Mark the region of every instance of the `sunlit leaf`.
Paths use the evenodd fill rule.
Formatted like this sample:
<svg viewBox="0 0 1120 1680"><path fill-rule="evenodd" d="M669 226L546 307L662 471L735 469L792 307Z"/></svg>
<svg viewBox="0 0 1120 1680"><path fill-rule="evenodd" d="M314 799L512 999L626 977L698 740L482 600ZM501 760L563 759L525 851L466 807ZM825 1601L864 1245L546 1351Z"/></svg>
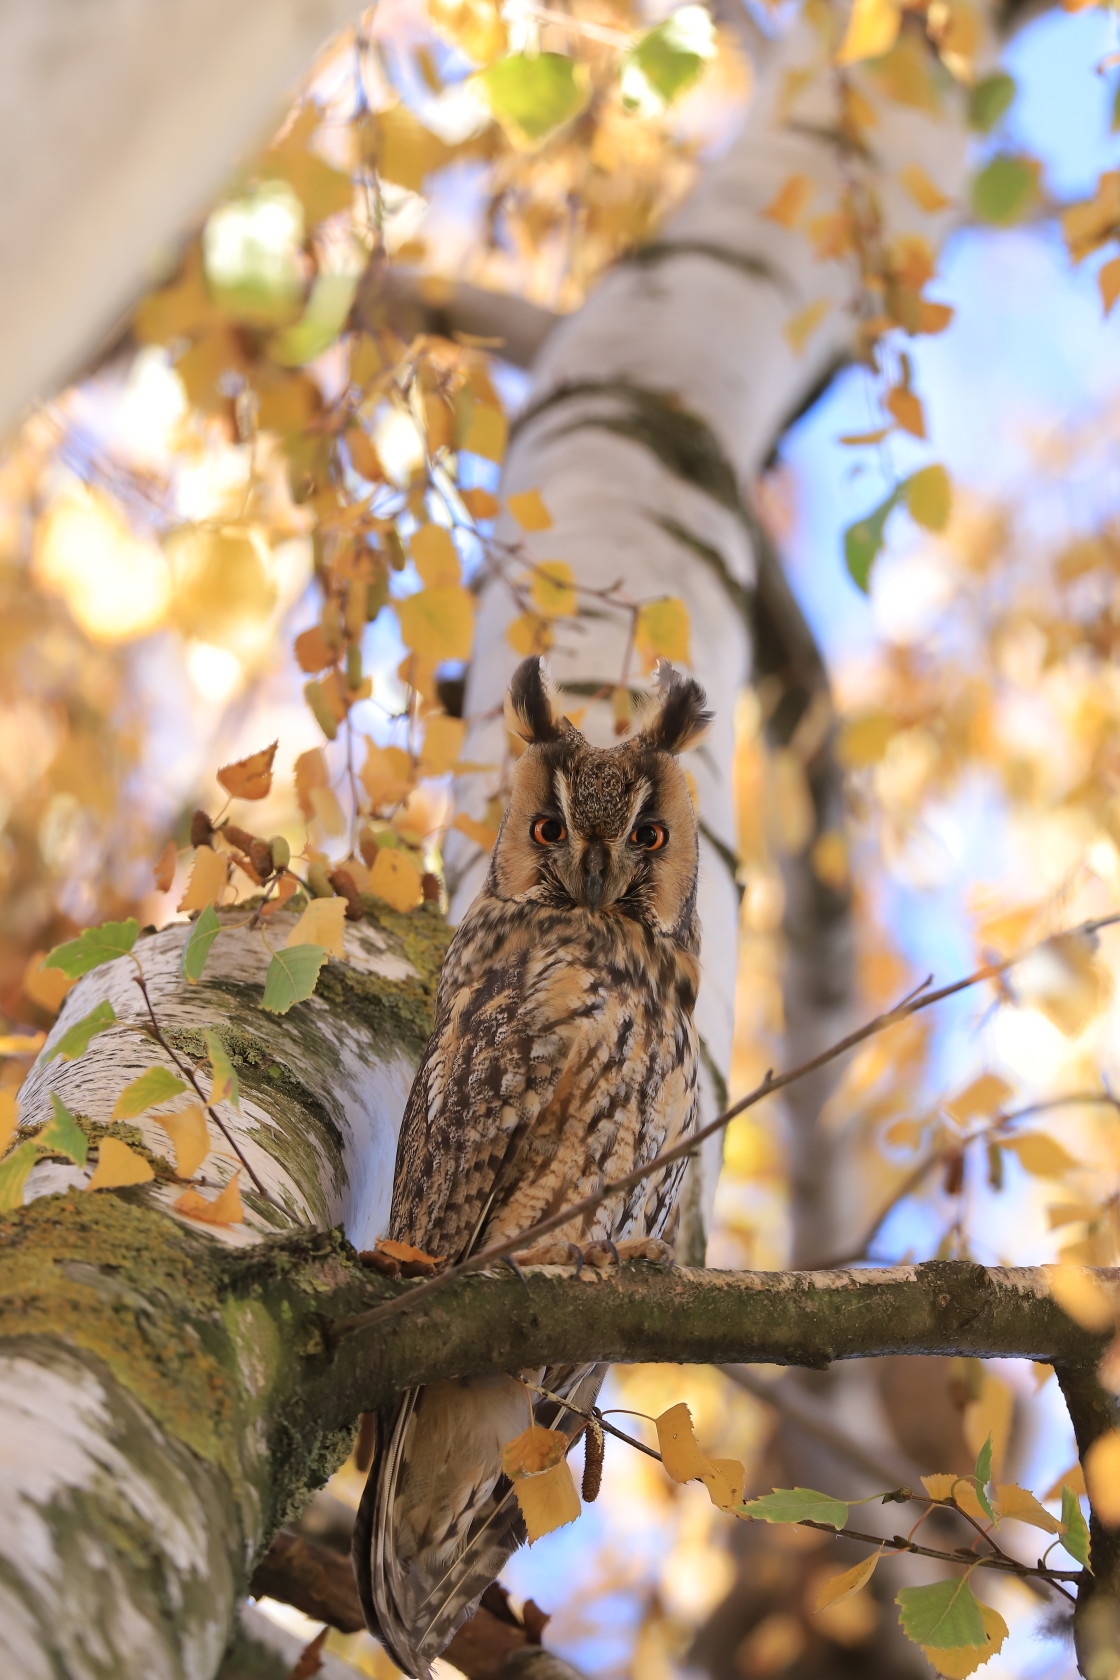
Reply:
<svg viewBox="0 0 1120 1680"><path fill-rule="evenodd" d="M207 845L196 847L190 878L177 908L180 912L201 911L216 903L228 880L228 862L226 857Z"/></svg>
<svg viewBox="0 0 1120 1680"><path fill-rule="evenodd" d="M184 1092L188 1087L182 1079L165 1067L157 1065L147 1070L129 1083L117 1098L111 1117L112 1121L129 1120L143 1113L148 1109Z"/></svg>
<svg viewBox="0 0 1120 1680"><path fill-rule="evenodd" d="M97 1164L86 1188L90 1191L125 1187L148 1182L154 1178L154 1170L146 1158L117 1138L104 1137L97 1146L98 1152Z"/></svg>
<svg viewBox="0 0 1120 1680"><path fill-rule="evenodd" d="M172 884L177 863L178 851L174 840L168 840L153 870L154 883L158 891L165 892L169 890Z"/></svg>
<svg viewBox="0 0 1120 1680"><path fill-rule="evenodd" d="M500 503L492 493L480 487L474 487L460 491L460 499L475 520L492 520L500 510Z"/></svg>
<svg viewBox="0 0 1120 1680"><path fill-rule="evenodd" d="M740 1513L750 1518L778 1524L794 1523L809 1520L839 1529L847 1523L849 1507L847 1503L813 1490L798 1487L791 1489L776 1489L766 1495L744 1502Z"/></svg>
<svg viewBox="0 0 1120 1680"><path fill-rule="evenodd" d="M562 1461L566 1456L570 1440L563 1432L549 1429L533 1424L502 1448L502 1472L512 1479L541 1472Z"/></svg>
<svg viewBox="0 0 1120 1680"><path fill-rule="evenodd" d="M577 596L572 567L566 562L555 560L539 562L532 573L529 594L535 610L546 618L566 616L574 616L577 610Z"/></svg>
<svg viewBox="0 0 1120 1680"><path fill-rule="evenodd" d="M678 665L687 665L690 661L690 622L687 608L683 600L675 597L666 597L660 600L646 603L639 608L634 635L634 644L646 670L652 670L660 658Z"/></svg>
<svg viewBox="0 0 1120 1680"><path fill-rule="evenodd" d="M394 603L404 644L422 657L437 662L448 660L463 660L469 657L473 640L474 604L469 591L461 585L428 588Z"/></svg>
<svg viewBox="0 0 1120 1680"><path fill-rule="evenodd" d="M103 964L131 951L139 932L139 923L134 917L120 922L107 922L98 927L87 929L74 940L54 948L45 959L45 967L60 970L71 979L82 976Z"/></svg>
<svg viewBox="0 0 1120 1680"><path fill-rule="evenodd" d="M539 490L533 489L528 491L512 493L506 497L506 505L511 515L523 530L531 532L541 531L551 528L554 522L552 517L543 500Z"/></svg>
<svg viewBox="0 0 1120 1680"><path fill-rule="evenodd" d="M952 1473L935 1473L921 1476L921 1480L924 1488L931 1499L942 1501L951 1499L956 1485L960 1478Z"/></svg>
<svg viewBox="0 0 1120 1680"><path fill-rule="evenodd" d="M815 1609L820 1610L841 1602L861 1590L870 1581L882 1553L875 1551L850 1568L826 1579L820 1585L816 1594Z"/></svg>
<svg viewBox="0 0 1120 1680"><path fill-rule="evenodd" d="M221 929L217 915L213 905L208 904L193 925L189 936L183 948L181 963L181 973L192 985L200 980L213 943Z"/></svg>
<svg viewBox="0 0 1120 1680"><path fill-rule="evenodd" d="M270 746L218 770L217 779L221 786L233 797L248 800L261 800L271 792L273 765L279 742L274 741Z"/></svg>
<svg viewBox="0 0 1120 1680"><path fill-rule="evenodd" d="M940 1581L923 1586L904 1587L897 1595L902 1627L911 1641L935 1651L952 1648L983 1647L987 1642L981 1610L965 1576L954 1579Z"/></svg>
<svg viewBox="0 0 1120 1680"><path fill-rule="evenodd" d="M232 1225L242 1222L244 1215L239 1185L239 1177L235 1174L217 1196L211 1199L205 1198L193 1190L188 1190L178 1197L173 1206L180 1214L199 1222L220 1226Z"/></svg>
<svg viewBox="0 0 1120 1680"><path fill-rule="evenodd" d="M1105 315L1110 313L1120 293L1120 257L1116 257L1103 264L1097 275L1097 280Z"/></svg>
<svg viewBox="0 0 1120 1680"><path fill-rule="evenodd" d="M946 1110L953 1118L963 1123L982 1116L996 1115L1006 1105L1012 1094L1011 1086L998 1075L987 1072L972 1080L966 1087L945 1103Z"/></svg>
<svg viewBox="0 0 1120 1680"><path fill-rule="evenodd" d="M287 948L301 944L322 947L329 955L340 959L344 958L343 934L346 906L346 901L342 897L314 898L309 902L285 940Z"/></svg>
<svg viewBox="0 0 1120 1680"><path fill-rule="evenodd" d="M117 1018L112 1005L106 1000L102 1000L86 1015L69 1027L59 1038L44 1058L48 1063L60 1056L66 1061L73 1060L85 1054L93 1038L106 1030L115 1023Z"/></svg>
<svg viewBox="0 0 1120 1680"><path fill-rule="evenodd" d="M1061 1525L1057 1518L1045 1510L1034 1494L1016 1484L1001 1484L997 1485L995 1492L1001 1520L1016 1520L1024 1522L1050 1533L1060 1533Z"/></svg>
<svg viewBox="0 0 1120 1680"><path fill-rule="evenodd" d="M984 1645L980 1648L969 1646L944 1648L922 1647L924 1654L936 1671L948 1680L964 1680L1000 1650L1008 1635L1008 1627L1003 1617L990 1606L977 1601L985 1637Z"/></svg>
<svg viewBox="0 0 1120 1680"><path fill-rule="evenodd" d="M155 1116L155 1120L171 1140L175 1152L177 1177L190 1179L210 1151L209 1131L205 1112L200 1104L193 1103L172 1113Z"/></svg>
<svg viewBox="0 0 1120 1680"><path fill-rule="evenodd" d="M466 724L463 719L437 715L427 719L420 756L420 770L422 775L429 776L443 775L450 771L460 757L466 732Z"/></svg>
<svg viewBox="0 0 1120 1680"><path fill-rule="evenodd" d="M1015 1154L1026 1171L1037 1177L1050 1178L1061 1177L1079 1164L1064 1147L1048 1134L1026 1132L1000 1140L1007 1151Z"/></svg>
<svg viewBox="0 0 1120 1680"><path fill-rule="evenodd" d="M213 1080L210 1098L211 1106L228 1100L238 1108L240 1097L238 1076L225 1045L219 1035L210 1029L203 1034L211 1065Z"/></svg>
<svg viewBox="0 0 1120 1680"><path fill-rule="evenodd" d="M494 63L479 75L479 81L490 110L516 145L527 146L541 143L582 111L589 97L590 87L587 67L576 60L554 52L534 54L519 53Z"/></svg>
<svg viewBox="0 0 1120 1680"><path fill-rule="evenodd" d="M518 1477L512 1485L525 1523L527 1537L530 1544L545 1535L576 1520L581 1510L579 1496L569 1464L564 1460L537 1475Z"/></svg>
<svg viewBox="0 0 1120 1680"><path fill-rule="evenodd" d="M863 59L878 57L889 50L897 38L901 22L901 6L894 0L855 0L843 41L837 55L837 63L843 66L853 64Z"/></svg>
<svg viewBox="0 0 1120 1680"><path fill-rule="evenodd" d="M788 228L796 226L801 220L814 193L814 185L810 178L802 173L793 173L785 179L780 188L761 213L766 218Z"/></svg>
<svg viewBox="0 0 1120 1680"><path fill-rule="evenodd" d="M7 1150L15 1136L18 1124L18 1103L16 1091L10 1086L0 1087L0 1157Z"/></svg>
<svg viewBox="0 0 1120 1680"><path fill-rule="evenodd" d="M430 523L420 526L413 534L409 543L411 557L422 582L430 588L459 584L461 571L459 556L450 532L444 527Z"/></svg>
<svg viewBox="0 0 1120 1680"><path fill-rule="evenodd" d="M268 967L261 1007L272 1013L285 1014L295 1003L307 1000L314 992L320 971L328 958L328 952L320 946L306 944L287 948L274 954Z"/></svg>
<svg viewBox="0 0 1120 1680"><path fill-rule="evenodd" d="M899 491L895 490L873 511L848 527L844 534L844 546L845 562L849 573L858 588L865 593L869 591L871 569L883 546L886 521L899 500Z"/></svg>
<svg viewBox="0 0 1120 1680"><path fill-rule="evenodd" d="M1066 1485L1062 1487L1062 1545L1072 1558L1081 1565L1088 1567L1090 1552L1089 1532L1077 1495L1070 1486Z"/></svg>
<svg viewBox="0 0 1120 1680"><path fill-rule="evenodd" d="M912 162L903 169L900 176L901 182L914 201L925 211L932 214L948 207L951 202L940 190L921 166Z"/></svg>
<svg viewBox="0 0 1120 1680"><path fill-rule="evenodd" d="M423 892L420 872L408 856L398 848L380 847L370 870L370 892L390 905L392 909L403 912L413 909L422 901Z"/></svg>
<svg viewBox="0 0 1120 1680"><path fill-rule="evenodd" d="M902 486L908 512L918 525L933 532L941 532L948 523L952 505L952 494L950 478L942 465L931 465L910 476Z"/></svg>
<svg viewBox="0 0 1120 1680"><path fill-rule="evenodd" d="M65 1155L79 1166L84 1166L87 1160L89 1144L86 1135L78 1125L73 1115L55 1092L50 1091L52 1118L39 1134L35 1141L42 1150Z"/></svg>
<svg viewBox="0 0 1120 1680"><path fill-rule="evenodd" d="M915 392L908 388L896 387L888 392L884 400L884 405L900 427L915 437L924 439L926 435L923 407Z"/></svg>
<svg viewBox="0 0 1120 1680"><path fill-rule="evenodd" d="M35 1142L27 1141L20 1144L0 1162L0 1212L8 1212L22 1206L25 1183L38 1158L38 1150Z"/></svg>
<svg viewBox="0 0 1120 1680"><path fill-rule="evenodd" d="M669 105L697 79L706 61L713 57L716 50L715 28L711 14L703 5L689 4L679 8L640 38L623 60L621 86L624 104L645 112Z"/></svg>

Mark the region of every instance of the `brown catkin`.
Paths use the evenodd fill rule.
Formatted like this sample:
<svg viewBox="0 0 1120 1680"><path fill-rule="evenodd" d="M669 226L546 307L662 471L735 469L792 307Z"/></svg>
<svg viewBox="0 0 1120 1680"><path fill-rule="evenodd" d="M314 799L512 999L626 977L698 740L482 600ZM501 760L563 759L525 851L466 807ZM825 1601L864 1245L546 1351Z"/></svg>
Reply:
<svg viewBox="0 0 1120 1680"><path fill-rule="evenodd" d="M601 1487L605 1450L605 1438L603 1430L597 1421L592 1420L588 1423L585 1433L585 1457L581 1491L583 1503L593 1503L598 1496Z"/></svg>

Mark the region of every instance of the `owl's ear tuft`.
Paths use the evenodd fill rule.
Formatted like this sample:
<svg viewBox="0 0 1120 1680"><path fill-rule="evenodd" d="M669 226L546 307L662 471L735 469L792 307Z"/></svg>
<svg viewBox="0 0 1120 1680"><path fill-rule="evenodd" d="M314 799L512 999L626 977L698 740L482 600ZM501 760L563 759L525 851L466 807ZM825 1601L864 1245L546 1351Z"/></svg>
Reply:
<svg viewBox="0 0 1120 1680"><path fill-rule="evenodd" d="M529 744L540 744L558 740L572 729L567 719L555 716L546 684L543 662L540 656L534 655L523 660L514 673L509 690L509 703L514 729Z"/></svg>
<svg viewBox="0 0 1120 1680"><path fill-rule="evenodd" d="M647 744L672 754L677 754L696 744L712 721L713 713L708 710L705 691L693 678L681 675L669 662L662 660L657 667L655 679L657 694L656 708L641 729L641 739Z"/></svg>

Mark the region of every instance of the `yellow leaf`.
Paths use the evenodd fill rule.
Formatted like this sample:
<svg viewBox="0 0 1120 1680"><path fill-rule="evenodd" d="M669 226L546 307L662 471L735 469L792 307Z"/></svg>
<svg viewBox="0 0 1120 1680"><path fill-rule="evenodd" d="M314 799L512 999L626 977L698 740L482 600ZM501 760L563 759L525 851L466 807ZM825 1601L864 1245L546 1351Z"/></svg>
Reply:
<svg viewBox="0 0 1120 1680"><path fill-rule="evenodd" d="M168 840L153 869L154 884L159 892L166 892L172 884L177 862L178 851L174 840Z"/></svg>
<svg viewBox="0 0 1120 1680"><path fill-rule="evenodd" d="M655 1419L659 1449L665 1469L672 1479L682 1484L699 1479L710 1469L711 1462L696 1440L689 1408L686 1403L678 1403Z"/></svg>
<svg viewBox="0 0 1120 1680"><path fill-rule="evenodd" d="M544 617L574 616L577 609L577 599L572 568L568 563L557 560L539 562L532 575L530 597L535 608Z"/></svg>
<svg viewBox="0 0 1120 1680"><path fill-rule="evenodd" d="M915 163L909 163L901 173L901 183L920 208L930 213L934 213L948 207L951 200L944 196L922 167Z"/></svg>
<svg viewBox="0 0 1120 1680"><path fill-rule="evenodd" d="M922 1484L931 1499L942 1501L952 1498L955 1485L959 1479L954 1473L935 1473L921 1477Z"/></svg>
<svg viewBox="0 0 1120 1680"><path fill-rule="evenodd" d="M370 160L382 178L416 193L422 193L427 176L445 165L453 154L446 144L434 133L423 125L407 105L400 103L377 112L371 120L371 131L367 146L371 156Z"/></svg>
<svg viewBox="0 0 1120 1680"><path fill-rule="evenodd" d="M821 299L809 305L787 321L783 328L784 337L798 356L803 353L810 338L829 311L830 305L828 299Z"/></svg>
<svg viewBox="0 0 1120 1680"><path fill-rule="evenodd" d="M360 777L375 810L397 805L406 798L413 785L414 776L412 763L407 752L397 747L381 747L371 740L367 744L367 755Z"/></svg>
<svg viewBox="0 0 1120 1680"><path fill-rule="evenodd" d="M906 1119L891 1123L884 1132L884 1140L890 1147L914 1148L920 1143L928 1122L924 1119Z"/></svg>
<svg viewBox="0 0 1120 1680"><path fill-rule="evenodd" d="M250 800L264 799L271 790L273 765L279 742L273 742L269 747L224 767L217 772L217 781L232 797Z"/></svg>
<svg viewBox="0 0 1120 1680"><path fill-rule="evenodd" d="M899 727L897 718L885 711L869 711L846 720L842 728L838 748L842 762L850 768L860 768L874 764L881 760Z"/></svg>
<svg viewBox="0 0 1120 1680"><path fill-rule="evenodd" d="M710 1459L707 1468L700 1478L707 1490L713 1505L724 1512L735 1512L743 1502L746 1476L744 1466L740 1461L728 1459Z"/></svg>
<svg viewBox="0 0 1120 1680"><path fill-rule="evenodd" d="M508 424L502 410L480 402L474 402L462 442L463 449L497 463L501 462L504 456L508 437Z"/></svg>
<svg viewBox="0 0 1120 1680"><path fill-rule="evenodd" d="M380 847L370 871L370 891L399 912L406 912L416 907L422 900L422 888L420 872L412 862L400 849Z"/></svg>
<svg viewBox="0 0 1120 1680"><path fill-rule="evenodd" d="M343 935L346 901L341 897L312 898L292 928L285 941L287 947L304 944L317 945L327 950L330 955L340 959L344 959Z"/></svg>
<svg viewBox="0 0 1120 1680"><path fill-rule="evenodd" d="M445 1257L434 1256L412 1245L385 1238L376 1240L375 1247L376 1252L385 1256L403 1266L417 1267L431 1274L445 1263Z"/></svg>
<svg viewBox="0 0 1120 1680"><path fill-rule="evenodd" d="M1084 1461L1085 1478L1091 1504L1097 1517L1110 1526L1120 1526L1120 1430L1112 1429L1095 1440L1087 1450Z"/></svg>
<svg viewBox="0 0 1120 1680"><path fill-rule="evenodd" d="M552 632L546 619L535 613L525 613L514 619L507 627L507 639L512 648L524 657L534 653L546 653L552 645Z"/></svg>
<svg viewBox="0 0 1120 1680"><path fill-rule="evenodd" d="M569 1464L564 1460L539 1474L519 1477L512 1484L524 1520L530 1544L544 1535L577 1519L581 1510L579 1497Z"/></svg>
<svg viewBox="0 0 1120 1680"><path fill-rule="evenodd" d="M980 1502L974 1481L962 1478L957 1481L953 1493L953 1499L959 1509L976 1522L987 1527L991 1521Z"/></svg>
<svg viewBox="0 0 1120 1680"><path fill-rule="evenodd" d="M197 847L188 884L177 907L180 912L206 909L207 905L216 904L227 882L228 866L226 858L208 846Z"/></svg>
<svg viewBox="0 0 1120 1680"><path fill-rule="evenodd" d="M1063 1487L1068 1486L1075 1495L1080 1498L1086 1495L1087 1491L1085 1479L1080 1461L1075 1459L1071 1467L1058 1478L1046 1492L1044 1496L1045 1500L1055 1500L1061 1498Z"/></svg>
<svg viewBox="0 0 1120 1680"><path fill-rule="evenodd" d="M492 520L499 511L500 503L492 493L480 487L474 487L460 492L460 499L474 519Z"/></svg>
<svg viewBox="0 0 1120 1680"><path fill-rule="evenodd" d="M936 532L943 531L948 522L952 503L951 481L943 465L936 464L919 471L905 482L905 495L907 508L914 521L924 528Z"/></svg>
<svg viewBox="0 0 1120 1680"><path fill-rule="evenodd" d="M1096 963L1094 942L1081 935L1069 934L1052 938L1029 954L1016 970L1016 990L1021 1001L1039 1008L1066 1036L1075 1037L1109 1000L1112 990L1111 974Z"/></svg>
<svg viewBox="0 0 1120 1680"><path fill-rule="evenodd" d="M847 886L850 876L848 840L840 829L828 829L821 833L813 843L810 854L810 861L814 873L819 880L834 891L841 891Z"/></svg>
<svg viewBox="0 0 1120 1680"><path fill-rule="evenodd" d="M884 426L863 433L845 434L839 435L837 441L842 445L850 447L858 447L874 445L880 442L889 435L891 430L891 426Z"/></svg>
<svg viewBox="0 0 1120 1680"><path fill-rule="evenodd" d="M314 674L325 669L333 664L337 650L337 645L333 648L328 642L320 625L315 624L295 638L294 647L298 664L305 673Z"/></svg>
<svg viewBox="0 0 1120 1680"><path fill-rule="evenodd" d="M901 428L917 438L925 439L926 435L925 421L921 401L913 391L900 386L890 390L885 399L885 407Z"/></svg>
<svg viewBox="0 0 1120 1680"><path fill-rule="evenodd" d="M465 720L437 714L427 720L420 756L420 774L431 776L441 775L449 772L460 757L466 730Z"/></svg>
<svg viewBox="0 0 1120 1680"><path fill-rule="evenodd" d="M565 1459L569 1444L568 1437L561 1432L533 1424L503 1447L501 1460L503 1473L512 1480L544 1471Z"/></svg>
<svg viewBox="0 0 1120 1680"><path fill-rule="evenodd" d="M309 797L312 816L318 821L329 836L339 837L345 834L347 825L345 816L334 790L328 787L315 787L310 790Z"/></svg>
<svg viewBox="0 0 1120 1680"><path fill-rule="evenodd" d="M1031 1175L1046 1178L1060 1177L1078 1164L1065 1148L1049 1135L1042 1133L1025 1133L1000 1140L1004 1148L1017 1156L1022 1166Z"/></svg>
<svg viewBox="0 0 1120 1680"><path fill-rule="evenodd" d="M793 173L783 184L769 204L762 212L762 216L788 228L792 228L800 221L814 192L813 182L805 174Z"/></svg>
<svg viewBox="0 0 1120 1680"><path fill-rule="evenodd" d="M1011 1088L1004 1079L991 1073L985 1073L978 1077L944 1105L947 1112L958 1121L963 1123L977 1117L994 1115L1000 1112L1012 1094Z"/></svg>
<svg viewBox="0 0 1120 1680"><path fill-rule="evenodd" d="M155 1116L156 1121L170 1138L175 1151L177 1177L190 1179L210 1151L210 1142L206 1116L200 1104L196 1103L174 1113Z"/></svg>
<svg viewBox="0 0 1120 1680"><path fill-rule="evenodd" d="M1011 1519L1024 1522L1050 1533L1060 1533L1062 1525L1058 1519L1046 1510L1032 1493L1015 1484L997 1484L995 1489L996 1501L1001 1520Z"/></svg>
<svg viewBox="0 0 1120 1680"><path fill-rule="evenodd" d="M314 788L327 786L329 781L324 753L320 747L300 753L295 762L295 786L298 804L304 816L310 818L313 813L310 795Z"/></svg>
<svg viewBox="0 0 1120 1680"><path fill-rule="evenodd" d="M148 1182L154 1178L153 1168L145 1158L120 1140L112 1137L104 1137L98 1145L98 1160L97 1165L87 1185L87 1189L92 1190L121 1187Z"/></svg>
<svg viewBox="0 0 1120 1680"><path fill-rule="evenodd" d="M1084 1268L1074 1265L1058 1264L1045 1267L1050 1293L1066 1315L1084 1328L1093 1331L1101 1331L1113 1325L1116 1319L1116 1307L1115 1296Z"/></svg>
<svg viewBox="0 0 1120 1680"><path fill-rule="evenodd" d="M420 526L410 539L409 548L414 565L424 584L430 587L440 587L459 584L460 578L460 560L450 532L444 527L431 523Z"/></svg>
<svg viewBox="0 0 1120 1680"><path fill-rule="evenodd" d="M1105 315L1109 314L1120 293L1120 257L1116 257L1105 263L1098 272L1097 279Z"/></svg>
<svg viewBox="0 0 1120 1680"><path fill-rule="evenodd" d="M821 1583L816 1593L815 1607L818 1611L838 1603L860 1591L870 1581L882 1553L877 1551L870 1554L849 1569L828 1578Z"/></svg>
<svg viewBox="0 0 1120 1680"><path fill-rule="evenodd" d="M666 597L660 600L647 603L639 608L635 632L635 647L647 671L652 670L659 658L663 658L676 664L687 665L690 659L690 622L686 606L680 598Z"/></svg>
<svg viewBox="0 0 1120 1680"><path fill-rule="evenodd" d="M238 1175L234 1175L214 1200L207 1200L191 1189L186 1191L172 1204L177 1212L197 1221L217 1225L229 1225L240 1223L244 1218L240 1192Z"/></svg>
<svg viewBox="0 0 1120 1680"><path fill-rule="evenodd" d="M1000 1614L989 1606L977 1600L986 1639L985 1645L978 1647L941 1648L921 1647L934 1669L947 1680L964 1680L999 1651L1008 1635L1007 1624Z"/></svg>
<svg viewBox="0 0 1120 1680"><path fill-rule="evenodd" d="M529 491L511 494L507 498L507 509L523 530L532 532L550 529L555 522L544 503L538 490Z"/></svg>
<svg viewBox="0 0 1120 1680"><path fill-rule="evenodd" d="M6 1151L16 1133L18 1121L18 1112L16 1090L9 1086L0 1089L0 1156Z"/></svg>
<svg viewBox="0 0 1120 1680"><path fill-rule="evenodd" d="M1014 1402L1012 1392L1006 1383L993 1375L990 1368L982 1369L982 1384L979 1396L965 1406L962 1421L965 1439L971 1453L978 1455L988 1438L992 1439L992 1473L998 1475L1005 1457L1010 1433Z"/></svg>
<svg viewBox="0 0 1120 1680"><path fill-rule="evenodd" d="M474 618L474 604L470 593L461 584L428 588L395 602L402 638L406 646L422 657L435 662L467 659L471 652Z"/></svg>
<svg viewBox="0 0 1120 1680"><path fill-rule="evenodd" d="M63 974L61 970L44 968L47 952L39 951L34 954L27 963L22 979L22 989L25 996L43 1010L52 1014L57 1013L63 1000L76 981Z"/></svg>
<svg viewBox="0 0 1120 1680"><path fill-rule="evenodd" d="M238 653L248 642L255 646L261 620L275 608L276 588L265 566L267 547L260 532L235 529L219 531L187 525L167 536L164 547L175 585L172 601L172 617L182 632Z"/></svg>
<svg viewBox="0 0 1120 1680"><path fill-rule="evenodd" d="M889 51L897 38L901 21L901 7L893 0L855 0L844 38L837 55L837 63L842 66L850 65L867 58L877 57Z"/></svg>
<svg viewBox="0 0 1120 1680"><path fill-rule="evenodd" d="M459 813L454 820L452 826L472 840L483 850L491 849L496 840L498 829L477 821L464 813Z"/></svg>

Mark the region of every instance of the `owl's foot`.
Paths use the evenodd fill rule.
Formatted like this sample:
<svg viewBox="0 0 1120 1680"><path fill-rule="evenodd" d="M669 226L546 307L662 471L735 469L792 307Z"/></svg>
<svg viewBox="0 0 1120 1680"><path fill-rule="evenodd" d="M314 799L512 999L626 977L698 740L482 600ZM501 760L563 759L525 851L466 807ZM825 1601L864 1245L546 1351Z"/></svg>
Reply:
<svg viewBox="0 0 1120 1680"><path fill-rule="evenodd" d="M557 1239L546 1240L529 1249L518 1253L513 1257L519 1266L556 1265L574 1265L579 1272L584 1262L584 1253L577 1244L569 1241Z"/></svg>
<svg viewBox="0 0 1120 1680"><path fill-rule="evenodd" d="M583 1258L590 1265L598 1269L604 1269L613 1264L620 1265L625 1261L638 1259L654 1262L667 1268L673 1266L674 1258L672 1247L659 1238L648 1237L621 1241L617 1244L609 1239L603 1239L586 1247L583 1252Z"/></svg>

